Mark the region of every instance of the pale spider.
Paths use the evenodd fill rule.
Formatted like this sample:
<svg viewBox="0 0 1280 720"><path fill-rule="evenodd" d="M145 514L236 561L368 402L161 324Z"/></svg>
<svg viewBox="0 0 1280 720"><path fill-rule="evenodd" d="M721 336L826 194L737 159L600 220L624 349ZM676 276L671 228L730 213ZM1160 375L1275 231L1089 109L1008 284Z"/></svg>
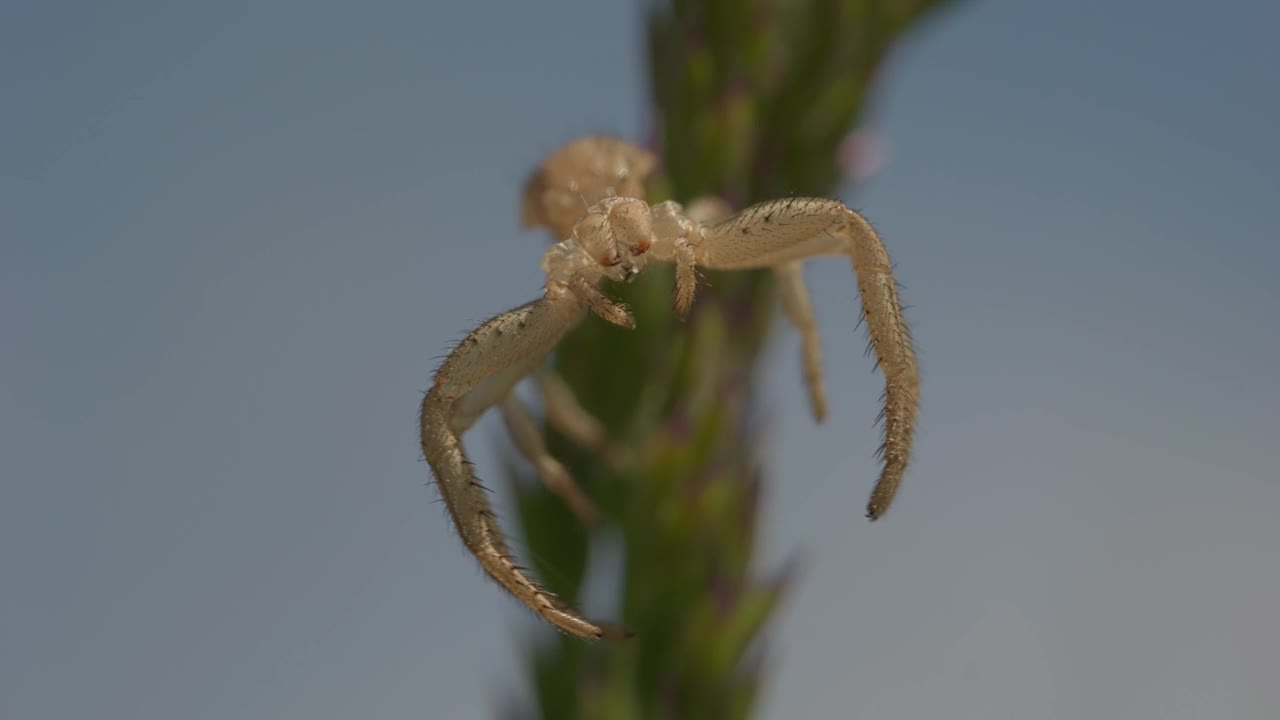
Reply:
<svg viewBox="0 0 1280 720"><path fill-rule="evenodd" d="M519 451L530 460L540 477L586 521L595 519L596 508L547 450L536 422L512 390L520 380L532 374L540 386L548 421L570 437L619 463L626 452L612 446L601 424L582 409L565 384L542 366L559 342L589 312L624 328L635 327L631 313L600 290L601 280L630 281L651 261L673 263L676 269L675 310L684 317L694 301L697 268L728 270L771 268L775 274L786 314L802 335L811 409L820 422L826 408L816 325L802 273L802 260L823 255L848 255L857 278L870 345L886 380L883 410L882 472L867 505L868 518L877 519L888 509L908 463L917 411L919 378L910 335L903 316L888 254L874 229L862 216L831 199L793 198L762 202L718 222L712 220L721 213L715 201L694 201L688 211L671 200L650 207L643 199L645 179L658 163L650 153L615 138L589 137L569 144L547 158L526 184L523 217L525 226L546 225L561 241L549 248L540 263L546 279L542 298L495 316L471 332L443 361L421 406L421 444L445 504L465 544L488 574L535 612L563 631L582 638L623 637L627 632L612 624L589 620L531 579L512 557L482 485L474 475L460 439L486 409L498 404Z"/></svg>

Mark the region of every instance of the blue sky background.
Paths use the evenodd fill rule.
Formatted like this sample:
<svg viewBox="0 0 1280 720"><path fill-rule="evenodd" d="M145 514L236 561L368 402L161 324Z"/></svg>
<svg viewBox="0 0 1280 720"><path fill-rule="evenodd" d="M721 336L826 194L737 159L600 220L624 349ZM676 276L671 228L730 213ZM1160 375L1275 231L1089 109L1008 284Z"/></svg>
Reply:
<svg viewBox="0 0 1280 720"><path fill-rule="evenodd" d="M457 542L417 456L414 412L439 352L480 318L537 296L543 236L517 231L517 192L529 167L563 141L594 130L641 138L647 127L637 8L630 2L451 3L254 1L105 3L7 0L0 10L0 716L7 718L481 718L523 685L515 647L536 626L485 578ZM854 284L843 261L813 263L810 274L827 347L833 416L820 428L808 420L794 335L780 331L766 374L773 476L764 528L768 564L800 551L808 568L779 625L764 718L1274 718L1280 709L1280 380L1280 253L1275 212L1280 191L1279 5L1264 2L982 1L948 14L894 55L871 122L888 146L888 167L847 199L883 231L906 285L925 375L919 455L891 517L872 527L860 515L875 469L877 379L854 331ZM487 420L468 438L478 460L496 473L497 425Z"/></svg>

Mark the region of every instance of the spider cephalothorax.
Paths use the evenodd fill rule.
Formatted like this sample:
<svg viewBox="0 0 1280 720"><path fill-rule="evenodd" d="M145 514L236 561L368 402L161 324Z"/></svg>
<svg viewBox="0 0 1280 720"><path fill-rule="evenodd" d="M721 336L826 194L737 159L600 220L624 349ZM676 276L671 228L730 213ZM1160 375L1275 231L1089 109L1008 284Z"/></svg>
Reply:
<svg viewBox="0 0 1280 720"><path fill-rule="evenodd" d="M653 261L676 265L675 307L682 316L691 307L696 288L696 269L737 270L772 268L787 316L801 332L812 412L821 421L826 411L816 326L800 263L815 256L844 255L852 261L872 349L885 376L883 467L866 509L869 518L879 518L890 505L909 460L918 401L919 378L911 339L903 315L887 252L874 229L862 216L831 199L793 198L761 202L727 218L716 201L694 201L689 209L670 201L650 206L641 197L645 179L656 164L651 154L614 138L592 137L574 142L548 158L526 186L524 214L526 225L546 225L562 240L548 249L541 263L546 279L542 298L491 318L474 330L445 358L420 409L422 449L464 543L488 573L524 603L562 630L587 639L625 634L618 626L586 619L534 582L513 560L488 501L465 456L460 437L487 408L498 405L518 447L552 490L562 496L585 522L595 521L596 507L548 452L536 422L511 390L523 377L534 375L541 388L548 420L573 440L598 450L609 462L620 462L627 452L614 446L599 423L581 408L566 385L543 367L546 358L588 311L624 328L635 326L631 313L600 290L601 280L629 281Z"/></svg>

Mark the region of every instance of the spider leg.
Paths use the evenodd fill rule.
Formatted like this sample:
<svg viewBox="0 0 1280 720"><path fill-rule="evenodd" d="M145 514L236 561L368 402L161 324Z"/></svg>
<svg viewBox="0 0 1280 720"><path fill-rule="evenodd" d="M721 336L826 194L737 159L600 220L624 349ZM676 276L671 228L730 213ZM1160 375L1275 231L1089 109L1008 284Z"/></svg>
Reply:
<svg viewBox="0 0 1280 720"><path fill-rule="evenodd" d="M475 424L481 415L491 407L498 404L510 393L512 388L530 372L522 363L499 370L476 384L453 403L450 425L455 434L460 437Z"/></svg>
<svg viewBox="0 0 1280 720"><path fill-rule="evenodd" d="M529 410L514 392L509 392L499 405L504 422L518 450L530 462L545 485L564 500L583 523L590 526L599 523L599 513L594 503L576 483L566 468L549 453L541 431Z"/></svg>
<svg viewBox="0 0 1280 720"><path fill-rule="evenodd" d="M558 431L577 444L600 454L615 471L625 468L631 461L630 454L627 448L612 441L604 425L581 405L570 386L550 368L543 368L534 374L533 378L543 399L547 422Z"/></svg>
<svg viewBox="0 0 1280 720"><path fill-rule="evenodd" d="M886 379L883 410L884 436L880 451L884 465L867 506L867 516L873 520L883 515L891 503L908 465L918 409L919 376L911 337L901 309L889 256L876 231L864 218L833 199L792 198L759 203L722 222L702 229L701 237L693 241L699 265L713 269L743 269L771 267L820 255L844 254L850 258L858 282L864 318L879 367Z"/></svg>
<svg viewBox="0 0 1280 720"><path fill-rule="evenodd" d="M802 261L791 261L775 267L774 272L784 312L801 337L804 365L804 378L809 396L811 411L816 421L821 422L825 419L827 408L826 394L822 368L822 350L813 308L803 274Z"/></svg>
<svg viewBox="0 0 1280 720"><path fill-rule="evenodd" d="M441 495L467 549L475 556L484 570L519 600L562 630L582 638L621 637L626 633L617 627L587 620L533 580L514 560L482 485L475 476L456 428L474 421L486 406L503 398L517 381L535 369L583 315L582 302L572 293L549 287L546 297L494 317L470 333L445 359L422 403L420 421L421 440L424 456L434 473Z"/></svg>

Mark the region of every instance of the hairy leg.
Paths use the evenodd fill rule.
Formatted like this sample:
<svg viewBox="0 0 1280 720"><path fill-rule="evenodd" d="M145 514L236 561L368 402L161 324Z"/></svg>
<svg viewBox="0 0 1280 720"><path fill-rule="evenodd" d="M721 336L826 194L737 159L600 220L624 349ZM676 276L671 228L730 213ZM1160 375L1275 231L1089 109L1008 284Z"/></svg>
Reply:
<svg viewBox="0 0 1280 720"><path fill-rule="evenodd" d="M873 520L883 515L890 505L909 462L919 398L919 377L912 340L902 312L888 254L875 229L861 216L833 199L792 198L757 204L720 223L702 229L701 238L693 242L698 264L713 269L744 269L772 267L814 256L840 254L850 257L857 279L870 343L886 381L883 410L884 436L880 451L884 465L867 507L867 516Z"/></svg>
<svg viewBox="0 0 1280 720"><path fill-rule="evenodd" d="M549 292L546 297L494 317L470 333L445 359L421 405L420 431L423 453L435 476L440 493L466 547L475 556L484 570L518 599L554 625L578 637L595 638L625 634L615 626L589 621L532 580L514 560L482 485L474 475L453 420L460 400L487 380L497 377L509 383L500 395L495 383L483 387L486 397L504 398L511 385L540 365L559 341L582 317L581 301L566 292ZM467 412L476 416L485 409L477 404L467 408Z"/></svg>

